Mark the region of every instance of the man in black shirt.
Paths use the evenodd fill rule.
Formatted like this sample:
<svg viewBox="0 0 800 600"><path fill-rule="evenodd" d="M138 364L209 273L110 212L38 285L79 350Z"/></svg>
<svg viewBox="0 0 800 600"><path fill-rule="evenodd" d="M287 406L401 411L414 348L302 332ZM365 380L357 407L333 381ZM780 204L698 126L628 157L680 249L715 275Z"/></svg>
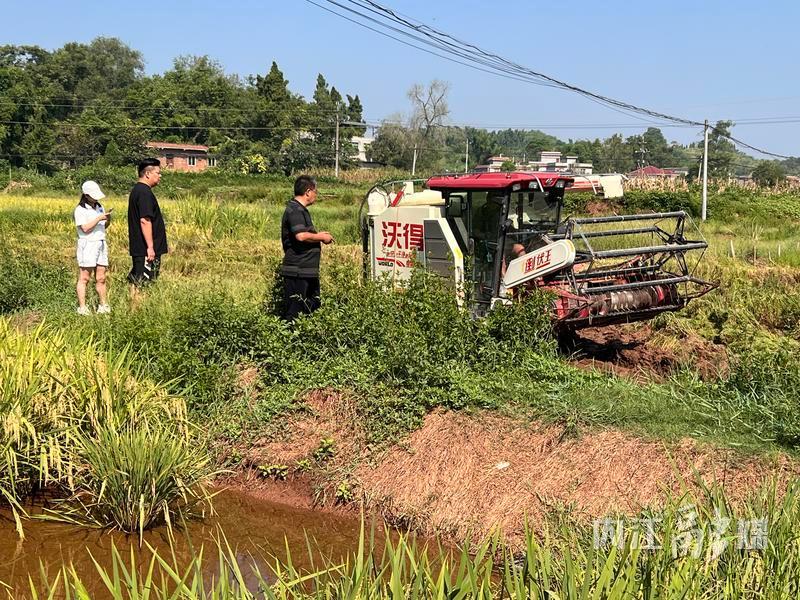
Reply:
<svg viewBox="0 0 800 600"><path fill-rule="evenodd" d="M292 321L301 313L309 314L320 307L320 291L319 268L321 252L321 244L329 244L334 241L330 233L316 231L307 207L313 204L317 197L317 187L315 179L303 174L294 182L294 198L288 202L282 218L281 231L283 249L285 253L281 270L284 281L284 296L285 304L283 318L288 321Z"/></svg>
<svg viewBox="0 0 800 600"><path fill-rule="evenodd" d="M160 160L153 158L146 158L138 164L138 180L129 195L128 216L129 249L132 260L132 268L127 279L132 285L132 292L135 297L135 289L142 285L156 280L160 271L161 258L168 250L164 220L157 200L152 190L159 182L161 177Z"/></svg>

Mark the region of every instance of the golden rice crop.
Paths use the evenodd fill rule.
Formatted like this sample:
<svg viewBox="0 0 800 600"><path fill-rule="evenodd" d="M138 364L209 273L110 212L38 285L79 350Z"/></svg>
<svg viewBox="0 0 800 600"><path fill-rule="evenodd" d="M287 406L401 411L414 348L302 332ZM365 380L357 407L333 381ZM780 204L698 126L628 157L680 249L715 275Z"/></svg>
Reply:
<svg viewBox="0 0 800 600"><path fill-rule="evenodd" d="M44 323L29 331L21 331L12 327L6 319L0 318L0 449L0 491L19 513L19 501L36 487L53 486L73 496L97 490L96 497L89 503L101 510L103 502L113 502L113 494L106 491L111 481L87 480L87 454L82 451L91 446L91 440L117 438L131 431L150 431L155 439L167 431L173 443L169 451L177 454L176 464L190 462L192 476L185 479L187 489L201 482L207 474L205 457L193 450L184 401L145 378L134 366L135 359L126 348L114 351L103 351L93 339L82 340L61 331L50 331ZM105 449L108 461L125 459L122 454L114 455L115 445L108 442L93 454L98 457ZM178 486L162 498L159 511L182 495L186 490ZM156 476L155 466L149 482L181 476L168 468ZM144 447L152 449L145 440L137 438ZM144 514L141 520L146 524L152 519ZM129 521L115 525L128 527Z"/></svg>

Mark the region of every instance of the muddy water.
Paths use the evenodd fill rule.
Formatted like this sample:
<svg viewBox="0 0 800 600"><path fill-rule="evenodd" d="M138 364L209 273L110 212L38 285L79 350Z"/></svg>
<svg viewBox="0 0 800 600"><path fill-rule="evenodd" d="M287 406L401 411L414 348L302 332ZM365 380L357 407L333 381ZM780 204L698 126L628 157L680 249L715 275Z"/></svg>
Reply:
<svg viewBox="0 0 800 600"><path fill-rule="evenodd" d="M175 533L173 547L179 564L186 564L192 552L204 545L204 576L209 582L218 570L218 553L214 539L223 531L252 590L257 590L258 580L253 573L254 563L265 576L271 577L271 554L284 560L288 544L294 565L302 569L311 568L306 539L314 540L314 562L324 557L338 560L357 549L360 526L359 518L295 508L263 500L238 492L228 490L215 497L214 507L218 515L201 522L190 522L184 531ZM104 597L104 587L92 562L92 555L104 567L110 567L113 544L127 557L133 546L139 562L148 562L151 556L150 550L138 548L138 537L100 531L43 521L24 521L25 539L19 539L9 512L0 509L0 581L17 590L13 597L20 598L29 590L28 575L32 575L35 582L40 582L40 566L52 582L63 564L73 564L92 597ZM144 533L144 540L159 551L160 556L170 557L170 544L165 527ZM378 525L376 531L377 545L382 546L382 528Z"/></svg>

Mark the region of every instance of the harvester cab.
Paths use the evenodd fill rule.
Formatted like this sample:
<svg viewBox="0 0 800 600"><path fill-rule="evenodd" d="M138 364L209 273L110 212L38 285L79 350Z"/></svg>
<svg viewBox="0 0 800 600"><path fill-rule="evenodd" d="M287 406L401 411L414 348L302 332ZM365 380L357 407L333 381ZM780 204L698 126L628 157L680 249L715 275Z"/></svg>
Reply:
<svg viewBox="0 0 800 600"><path fill-rule="evenodd" d="M391 182L374 186L363 201L360 219L366 273L372 278L388 278L396 282L409 278L414 265L420 265L450 282L459 301L478 315L520 297L533 288L543 288L554 294L553 315L557 328L564 330L648 319L660 313L682 309L688 301L708 292L716 286L693 275L707 243L697 234L698 240L685 239L685 229L692 224L687 214L682 212L562 219L564 193L573 183L572 177L544 172L540 173L489 173L438 176L424 181Z"/></svg>

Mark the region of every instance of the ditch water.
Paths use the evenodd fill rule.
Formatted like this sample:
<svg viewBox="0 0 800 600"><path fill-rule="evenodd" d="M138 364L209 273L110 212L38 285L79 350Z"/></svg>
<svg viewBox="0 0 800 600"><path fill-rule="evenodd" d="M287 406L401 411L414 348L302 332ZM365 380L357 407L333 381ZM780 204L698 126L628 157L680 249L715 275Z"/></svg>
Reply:
<svg viewBox="0 0 800 600"><path fill-rule="evenodd" d="M219 558L216 540L221 530L236 557L249 588L256 592L259 579L254 575L253 564L264 576L271 577L272 555L285 561L287 545L294 565L301 570L312 568L307 541L311 541L313 559L318 569L323 556L336 561L357 550L360 530L360 518L297 508L264 500L237 491L227 490L215 496L214 505L217 515L201 521L190 522L184 531L174 531L173 549L179 566L187 564L194 548L195 552L204 545L203 576L209 583L218 571ZM37 584L41 581L41 571L52 582L62 566L72 564L92 597L105 597L105 588L91 557L108 570L112 561L112 547L116 546L128 564L132 546L138 563L148 565L151 555L146 543L158 550L160 556L172 563L170 541L166 527L145 532L143 547L139 549L138 536L91 529L47 521L23 520L25 539L18 538L11 512L3 508L0 512L0 581L23 594L29 591L28 576ZM376 548L382 549L384 537L382 525L375 525ZM4 586L0 583L0 594L4 595Z"/></svg>

